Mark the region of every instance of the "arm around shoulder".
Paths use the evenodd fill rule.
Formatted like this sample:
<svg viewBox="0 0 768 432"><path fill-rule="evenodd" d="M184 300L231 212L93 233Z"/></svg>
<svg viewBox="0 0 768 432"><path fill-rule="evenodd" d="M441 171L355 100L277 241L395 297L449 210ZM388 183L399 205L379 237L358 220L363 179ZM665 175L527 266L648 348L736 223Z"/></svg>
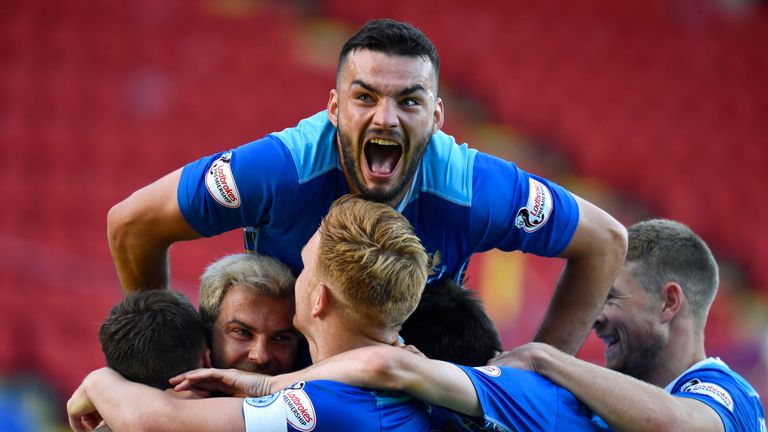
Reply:
<svg viewBox="0 0 768 432"><path fill-rule="evenodd" d="M168 288L167 254L169 246L176 241L193 239L201 237L185 220L179 208L176 194L182 169L178 169L153 183L137 191L121 202L112 207L108 214L108 237L110 249L121 286L126 293L146 289Z"/></svg>
<svg viewBox="0 0 768 432"><path fill-rule="evenodd" d="M523 358L532 365L532 369L573 393L576 397L604 420L613 430L620 431L647 432L666 432L681 431L712 432L724 430L723 422L715 411L705 404L694 399L673 396L658 387L612 370L583 361L545 344L529 344L521 348Z"/></svg>
<svg viewBox="0 0 768 432"><path fill-rule="evenodd" d="M242 408L243 399L233 398L217 398L190 400L178 399L163 391L140 384L130 382L109 368L103 368L90 373L70 399L67 406L71 427L78 432L86 429L80 419L85 415L96 413L113 431L186 431L240 431L245 430Z"/></svg>
<svg viewBox="0 0 768 432"><path fill-rule="evenodd" d="M340 354L325 360L303 371L291 374L292 380L305 380L324 379L338 381L354 386L405 392L427 403L442 406L473 416L482 415L482 410L472 380L458 367L450 363L426 358L398 347L379 346L358 349ZM283 380L280 385L286 385Z"/></svg>

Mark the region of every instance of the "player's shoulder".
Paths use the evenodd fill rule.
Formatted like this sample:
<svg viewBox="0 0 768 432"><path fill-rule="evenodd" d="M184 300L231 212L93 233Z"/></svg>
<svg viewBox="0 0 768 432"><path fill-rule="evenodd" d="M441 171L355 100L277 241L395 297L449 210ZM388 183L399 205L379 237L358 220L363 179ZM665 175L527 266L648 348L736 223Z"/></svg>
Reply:
<svg viewBox="0 0 768 432"><path fill-rule="evenodd" d="M757 392L741 375L734 371L724 362L715 356L704 360L694 365L681 375L672 385L668 390L672 393L683 392L712 392L717 393L722 386L726 385L742 391L749 396L757 396Z"/></svg>
<svg viewBox="0 0 768 432"><path fill-rule="evenodd" d="M763 428L765 415L759 400L759 396L754 388L741 376L718 358L708 358L691 367L669 386L665 389L675 396L695 398L709 405L723 416L729 417L733 416L738 421L752 422L757 421Z"/></svg>
<svg viewBox="0 0 768 432"><path fill-rule="evenodd" d="M328 118L327 111L323 111L302 120L295 126L271 134L285 146L295 163L299 178L299 183L303 183L334 169L340 168L338 156L334 141L336 134L336 129Z"/></svg>
<svg viewBox="0 0 768 432"><path fill-rule="evenodd" d="M554 387L552 382L536 372L505 366L476 366L476 367L457 365L460 368L477 384L507 385L511 383L516 383L516 386L523 387L534 387L538 388L544 385L548 387Z"/></svg>
<svg viewBox="0 0 768 432"><path fill-rule="evenodd" d="M421 166L421 182L420 191L433 194L453 203L464 206L472 205L472 183L474 164L478 151L471 148L466 144L458 144L454 137L439 131L432 136L431 142L426 147Z"/></svg>

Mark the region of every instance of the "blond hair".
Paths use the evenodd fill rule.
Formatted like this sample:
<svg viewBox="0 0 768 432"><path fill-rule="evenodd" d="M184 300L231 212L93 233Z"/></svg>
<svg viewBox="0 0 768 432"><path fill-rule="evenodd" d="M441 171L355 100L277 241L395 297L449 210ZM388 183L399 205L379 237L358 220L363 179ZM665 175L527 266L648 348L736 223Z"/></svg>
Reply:
<svg viewBox="0 0 768 432"><path fill-rule="evenodd" d="M317 266L319 275L329 283L332 291L342 305L345 317L352 323L397 332L404 321L413 311L417 305L425 285L428 273L428 257L407 219L387 205L364 200L356 196L346 195L334 202L319 228L320 239Z"/></svg>
<svg viewBox="0 0 768 432"><path fill-rule="evenodd" d="M201 277L199 292L199 308L200 314L206 324L211 325L218 317L223 299L229 288L236 285L246 287L255 294L272 298L284 298L289 300L289 304L293 307L293 302L295 278L287 266L275 259L267 256L247 253L241 253L226 256L209 265Z"/></svg>

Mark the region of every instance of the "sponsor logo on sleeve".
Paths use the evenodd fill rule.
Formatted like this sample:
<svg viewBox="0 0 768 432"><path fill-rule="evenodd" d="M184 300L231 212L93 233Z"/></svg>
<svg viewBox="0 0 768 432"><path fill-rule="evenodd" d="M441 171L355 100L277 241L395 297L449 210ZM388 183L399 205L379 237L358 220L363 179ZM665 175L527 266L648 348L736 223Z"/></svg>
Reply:
<svg viewBox="0 0 768 432"><path fill-rule="evenodd" d="M734 403L732 398L728 392L720 386L715 384L702 382L697 379L693 379L682 386L680 391L707 395L723 405L733 413L733 405Z"/></svg>
<svg viewBox="0 0 768 432"><path fill-rule="evenodd" d="M257 398L246 398L245 401L248 405L259 408L262 408L271 405L279 397L280 393L276 393Z"/></svg>
<svg viewBox="0 0 768 432"><path fill-rule="evenodd" d="M206 176L206 186L211 196L220 204L229 208L238 208L240 205L240 199L239 194L232 172L230 164L231 152L226 152L211 165Z"/></svg>
<svg viewBox="0 0 768 432"><path fill-rule="evenodd" d="M286 389L283 393L283 400L285 404L285 410L288 423L295 428L303 432L311 431L315 428L316 422L315 410L309 397L304 390Z"/></svg>
<svg viewBox="0 0 768 432"><path fill-rule="evenodd" d="M520 208L515 218L515 226L529 233L533 233L544 225L548 219L552 211L553 207L552 195L548 188L542 183L532 178L529 178L529 195L527 203L525 207Z"/></svg>
<svg viewBox="0 0 768 432"><path fill-rule="evenodd" d="M304 388L305 384L305 382L303 381L299 381L287 387L286 388L286 389L299 390Z"/></svg>
<svg viewBox="0 0 768 432"><path fill-rule="evenodd" d="M489 376L493 377L497 377L501 375L501 369L495 366L481 366L479 367L475 367L475 369Z"/></svg>

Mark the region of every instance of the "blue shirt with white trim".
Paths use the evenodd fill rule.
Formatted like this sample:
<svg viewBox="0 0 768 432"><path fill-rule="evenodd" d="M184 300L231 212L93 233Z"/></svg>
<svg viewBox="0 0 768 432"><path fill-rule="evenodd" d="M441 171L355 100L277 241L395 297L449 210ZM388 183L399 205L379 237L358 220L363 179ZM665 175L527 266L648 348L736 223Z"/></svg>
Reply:
<svg viewBox="0 0 768 432"><path fill-rule="evenodd" d="M300 250L312 235L334 200L350 192L341 166L336 144L336 130L324 111L302 121L297 125L232 150L208 156L186 165L182 171L177 196L179 207L187 222L202 236L211 236L237 228L245 228L245 249L272 256L288 265L295 271L301 270ZM574 197L567 191L553 182L525 172L512 163L456 143L453 137L439 131L431 138L409 191L397 208L410 222L429 254L440 259L431 279L447 276L459 279L472 254L496 248L507 251L518 250L544 256L557 256L569 244L578 223L579 213Z"/></svg>
<svg viewBox="0 0 768 432"><path fill-rule="evenodd" d="M664 389L674 396L695 399L707 405L717 412L723 422L725 431L751 431L766 432L765 413L760 402L758 393L747 381L718 358L711 357L695 364Z"/></svg>
<svg viewBox="0 0 768 432"><path fill-rule="evenodd" d="M509 367L486 366L476 367L458 366L468 375L473 384L483 412L483 419L473 418L443 408L433 407L435 419L440 417L436 413L444 414L446 422L454 425L465 431L588 431L597 430L591 420L591 411L574 397L572 393L537 373Z"/></svg>
<svg viewBox="0 0 768 432"><path fill-rule="evenodd" d="M322 380L297 383L277 393L260 398L246 398L243 403L243 412L247 432L274 432L278 431L319 432L331 432L349 430L377 432L375 431L432 432L430 407L406 394L399 392L386 392L363 389L331 381Z"/></svg>

